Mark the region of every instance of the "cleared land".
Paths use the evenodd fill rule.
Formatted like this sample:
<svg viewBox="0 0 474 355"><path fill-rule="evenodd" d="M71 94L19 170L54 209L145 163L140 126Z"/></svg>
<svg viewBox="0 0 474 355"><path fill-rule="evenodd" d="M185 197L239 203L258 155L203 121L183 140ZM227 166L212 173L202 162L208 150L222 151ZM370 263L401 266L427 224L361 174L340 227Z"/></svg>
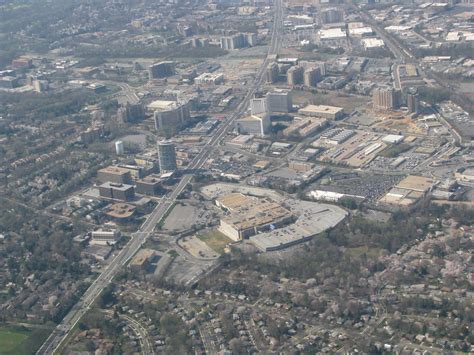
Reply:
<svg viewBox="0 0 474 355"><path fill-rule="evenodd" d="M189 236L191 237L186 237L182 239L178 242L185 250L193 256L197 258L201 258L210 259L218 257L217 253L211 248L203 241L195 236Z"/></svg>
<svg viewBox="0 0 474 355"><path fill-rule="evenodd" d="M200 235L198 235L198 238L204 242L212 249L217 253L222 255L227 244L232 242L232 240L227 237L222 233L216 230L212 230Z"/></svg>

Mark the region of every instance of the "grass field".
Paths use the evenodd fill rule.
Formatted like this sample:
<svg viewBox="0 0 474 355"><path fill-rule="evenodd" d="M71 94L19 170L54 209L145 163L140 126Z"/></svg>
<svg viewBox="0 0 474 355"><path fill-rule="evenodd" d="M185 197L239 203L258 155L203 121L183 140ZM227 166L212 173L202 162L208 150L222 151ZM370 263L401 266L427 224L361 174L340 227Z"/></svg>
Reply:
<svg viewBox="0 0 474 355"><path fill-rule="evenodd" d="M0 326L0 355L19 355L34 354L46 338L50 333L52 329L43 328L39 329L34 329L22 327L6 326Z"/></svg>
<svg viewBox="0 0 474 355"><path fill-rule="evenodd" d="M28 331L23 331L10 329L1 327L0 330L0 354L5 354L12 353L16 347L28 338Z"/></svg>
<svg viewBox="0 0 474 355"><path fill-rule="evenodd" d="M232 240L227 237L222 233L216 230L212 230L202 234L198 235L198 238L204 242L212 249L217 253L219 254L223 254L225 248L228 243L232 242Z"/></svg>

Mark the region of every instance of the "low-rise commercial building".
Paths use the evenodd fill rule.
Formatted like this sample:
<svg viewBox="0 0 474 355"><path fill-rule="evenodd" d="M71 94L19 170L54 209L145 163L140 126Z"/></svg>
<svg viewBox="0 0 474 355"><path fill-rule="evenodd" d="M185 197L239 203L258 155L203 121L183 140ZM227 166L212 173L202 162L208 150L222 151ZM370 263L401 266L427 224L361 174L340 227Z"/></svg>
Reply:
<svg viewBox="0 0 474 355"><path fill-rule="evenodd" d="M379 200L380 203L390 205L394 205L400 207L410 207L426 196L426 195L440 182L431 178L420 176L408 176L395 186L385 195Z"/></svg>
<svg viewBox="0 0 474 355"><path fill-rule="evenodd" d="M257 199L250 199L233 212L227 217L222 218L220 222L219 230L234 241L245 239L262 231L278 228L293 221L294 215L288 210L275 202L261 201Z"/></svg>
<svg viewBox="0 0 474 355"><path fill-rule="evenodd" d="M130 269L135 272L143 271L147 272L150 271L152 265L159 257L156 251L151 249L141 249L135 256L132 260L129 265Z"/></svg>
<svg viewBox="0 0 474 355"><path fill-rule="evenodd" d="M307 105L306 107L302 108L298 111L299 114L307 116L313 116L320 117L328 119L335 120L342 118L344 115L344 109L340 107L331 106L325 105Z"/></svg>

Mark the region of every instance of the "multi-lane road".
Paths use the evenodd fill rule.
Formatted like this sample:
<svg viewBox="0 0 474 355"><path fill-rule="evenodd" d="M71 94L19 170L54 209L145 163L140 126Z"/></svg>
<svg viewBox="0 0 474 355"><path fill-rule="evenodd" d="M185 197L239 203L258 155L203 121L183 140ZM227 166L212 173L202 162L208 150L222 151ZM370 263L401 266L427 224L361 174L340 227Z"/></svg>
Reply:
<svg viewBox="0 0 474 355"><path fill-rule="evenodd" d="M184 190L191 180L192 175L185 175L169 195L159 201L153 211L127 244L119 253L105 268L85 292L39 349L37 354L54 354L60 348L71 331L90 308L101 292L142 246L153 231L158 222L165 216L174 203L176 199ZM264 80L267 67L271 60L270 56L278 53L280 45L280 37L283 26L283 17L282 0L276 0L272 35L267 55L257 73L254 82L237 108L220 127L190 164L189 170L200 168L209 157L214 147L218 145L226 134L233 126L234 121L245 113L251 99Z"/></svg>

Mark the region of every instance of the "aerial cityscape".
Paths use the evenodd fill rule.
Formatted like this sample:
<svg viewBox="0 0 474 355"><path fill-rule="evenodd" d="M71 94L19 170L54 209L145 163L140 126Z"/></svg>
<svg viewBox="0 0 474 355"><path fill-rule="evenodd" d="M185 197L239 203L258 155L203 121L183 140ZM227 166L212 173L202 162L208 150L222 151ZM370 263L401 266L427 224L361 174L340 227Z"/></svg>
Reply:
<svg viewBox="0 0 474 355"><path fill-rule="evenodd" d="M474 0L407 1L343 0L83 0L3 0L0 9L0 355L35 354L223 354L474 354Z"/></svg>

